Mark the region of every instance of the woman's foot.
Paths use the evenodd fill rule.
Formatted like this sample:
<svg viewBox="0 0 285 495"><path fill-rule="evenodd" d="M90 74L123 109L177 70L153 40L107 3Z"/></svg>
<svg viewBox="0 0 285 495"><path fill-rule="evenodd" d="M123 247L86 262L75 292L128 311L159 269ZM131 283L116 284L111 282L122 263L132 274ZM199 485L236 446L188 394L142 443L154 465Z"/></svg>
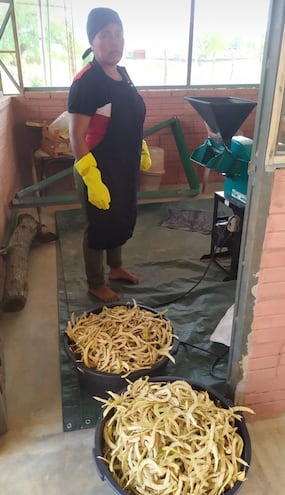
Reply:
<svg viewBox="0 0 285 495"><path fill-rule="evenodd" d="M124 280L128 281L133 284L137 284L140 282L139 281L138 277L131 273L127 271L122 267L117 267L119 268L111 268L110 271L109 276L109 280Z"/></svg>
<svg viewBox="0 0 285 495"><path fill-rule="evenodd" d="M119 295L115 292L109 288L103 285L102 286L94 287L96 288L89 287L88 291L91 295L96 297L104 302L112 302L119 301L120 299Z"/></svg>

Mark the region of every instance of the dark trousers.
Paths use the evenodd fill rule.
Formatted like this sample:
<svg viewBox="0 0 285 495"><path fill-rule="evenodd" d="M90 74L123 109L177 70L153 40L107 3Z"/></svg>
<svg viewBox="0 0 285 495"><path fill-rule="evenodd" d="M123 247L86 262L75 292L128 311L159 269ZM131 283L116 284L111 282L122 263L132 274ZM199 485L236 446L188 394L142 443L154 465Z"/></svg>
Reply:
<svg viewBox="0 0 285 495"><path fill-rule="evenodd" d="M88 247L88 227L87 210L86 206L87 202L87 194L86 187L81 177L74 168L74 175L75 183L79 196L80 202L84 212L85 221L83 243L83 254L88 287L96 287L104 285L105 278L104 261L105 250L96 250ZM116 248L106 250L106 263L111 268L119 268L122 264L122 250L121 246Z"/></svg>

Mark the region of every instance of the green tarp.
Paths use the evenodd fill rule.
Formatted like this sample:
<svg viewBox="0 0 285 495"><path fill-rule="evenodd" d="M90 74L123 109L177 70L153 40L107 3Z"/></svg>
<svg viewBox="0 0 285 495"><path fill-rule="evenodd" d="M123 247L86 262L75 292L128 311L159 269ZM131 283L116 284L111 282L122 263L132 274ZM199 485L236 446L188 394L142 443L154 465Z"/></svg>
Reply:
<svg viewBox="0 0 285 495"><path fill-rule="evenodd" d="M175 364L169 362L166 368L165 374L183 377L213 388L222 393L226 392L228 349L225 345L210 341L210 337L216 326L227 310L233 304L235 297L236 281L223 281L225 274L215 263L208 264L199 260L201 256L209 253L211 239L210 235L178 229L171 229L161 226L170 208L177 208L213 211L213 200L198 200L190 199L177 202L138 205L138 217L134 236L124 247L124 266L139 276L140 281L139 286L121 282L112 282L111 287L119 292L123 303L134 300L138 303L160 310L167 308L167 314L180 341ZM102 303L91 296L87 292L82 253L83 214L81 209L56 212L56 221L58 238L57 251L58 294L63 420L63 431L76 430L94 426L101 410L101 405L79 386L77 373L65 352L63 344L63 336L67 322L72 312L77 314L101 307Z"/></svg>

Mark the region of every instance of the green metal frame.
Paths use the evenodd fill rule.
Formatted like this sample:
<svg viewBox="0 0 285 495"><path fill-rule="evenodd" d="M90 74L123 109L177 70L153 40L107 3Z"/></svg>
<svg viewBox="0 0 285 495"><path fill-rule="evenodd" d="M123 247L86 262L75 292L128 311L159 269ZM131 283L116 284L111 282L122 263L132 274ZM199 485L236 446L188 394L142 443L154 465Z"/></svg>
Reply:
<svg viewBox="0 0 285 495"><path fill-rule="evenodd" d="M195 170L191 161L189 152L185 140L182 128L179 119L175 116L144 131L144 137L147 137L164 128L170 126L174 137L179 154L187 179L189 185L189 189L164 189L138 192L138 199L144 199L159 198L173 196L197 195L200 191L200 185ZM77 193L63 195L41 196L38 193L56 182L73 173L73 165L55 174L17 192L15 197L10 204L11 208L37 207L61 204L70 204L79 202ZM34 192L37 195L33 196Z"/></svg>

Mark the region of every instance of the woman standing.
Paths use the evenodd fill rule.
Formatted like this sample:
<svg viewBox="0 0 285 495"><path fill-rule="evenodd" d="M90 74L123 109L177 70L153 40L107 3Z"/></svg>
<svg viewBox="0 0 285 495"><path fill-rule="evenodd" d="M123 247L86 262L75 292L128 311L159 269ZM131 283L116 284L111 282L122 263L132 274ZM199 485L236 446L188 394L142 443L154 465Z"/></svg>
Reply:
<svg viewBox="0 0 285 495"><path fill-rule="evenodd" d="M104 268L104 255L106 250L106 263L110 267L109 280L126 280L134 284L138 283L137 277L124 269L122 263L122 245L132 236L136 221L138 169L147 170L151 164L146 144L143 140L143 128L145 116L145 104L132 83L124 67L117 65L122 57L124 45L123 28L120 17L114 10L106 8L95 8L88 14L87 31L90 47L83 56L93 52L94 58L75 77L69 92L68 107L70 122L70 139L75 159L75 179L87 220L83 243L84 260L89 292L104 302L119 301L119 295L105 285Z"/></svg>

